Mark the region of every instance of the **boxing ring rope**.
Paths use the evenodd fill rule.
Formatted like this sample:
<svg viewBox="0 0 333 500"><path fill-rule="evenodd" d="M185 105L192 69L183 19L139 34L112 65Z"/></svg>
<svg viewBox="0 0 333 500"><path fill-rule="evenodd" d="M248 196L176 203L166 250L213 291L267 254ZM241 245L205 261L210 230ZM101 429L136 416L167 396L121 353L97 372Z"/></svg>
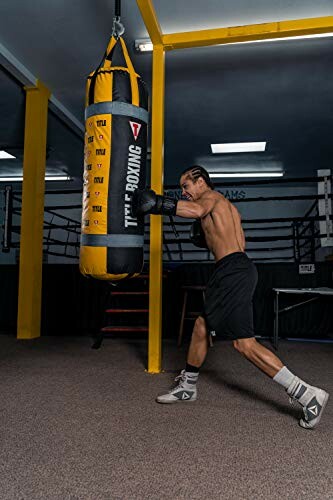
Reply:
<svg viewBox="0 0 333 500"><path fill-rule="evenodd" d="M302 216L263 218L242 218L243 225L247 243L254 243L245 249L253 261L268 262L273 260L278 261L304 262L306 258L315 261L315 252L322 246L316 241L328 235L321 234L316 224L327 221L327 215L319 215L318 208L319 200L327 200L327 194L307 194L305 195L283 196L272 195L235 199L230 199L235 205L249 203L265 203L299 201L314 201ZM54 203L45 206L44 215L44 232L43 245L45 254L68 258L71 262L78 261L78 252L81 221L64 214L66 210L82 210L82 204L65 205ZM163 260L164 264L176 262L209 262L213 260L213 256L205 249L194 247L189 241L189 232L191 221L175 218L172 223L165 217L163 223ZM4 231L2 248L5 253L19 246L19 241L14 239L14 235L20 235L20 225L12 223L13 215L20 215L21 193L12 190L11 186L6 186L4 192ZM216 189L239 185L243 187L247 185L253 186L269 184L273 188L276 184L299 183L315 183L330 180L331 176L314 177L255 181L224 183L215 183ZM75 194L81 196L82 192L78 190L46 190L46 201L49 194L54 197ZM149 261L149 221L145 225L145 260ZM260 243L274 243L290 241L290 245L270 245L260 246ZM175 196L179 195L173 185L164 188ZM258 231L272 234L260 236L250 234ZM282 253L277 257L269 256L272 251ZM61 247L65 249L63 253L56 250ZM71 242L70 234L77 238ZM52 216L51 220L47 220L48 215ZM254 257L253 252L260 253ZM276 234L278 230L282 234ZM330 193L329 199L333 198Z"/></svg>
<svg viewBox="0 0 333 500"><path fill-rule="evenodd" d="M332 175L321 175L314 177L308 177L280 178L268 179L248 180L236 181L214 182L215 188L235 187L239 186L242 187L247 186L251 186L270 185L284 184L297 183L297 184L304 183L312 183L323 182L329 178L332 180ZM175 190L179 190L179 185L177 184L165 186L165 190L170 189Z"/></svg>
<svg viewBox="0 0 333 500"><path fill-rule="evenodd" d="M311 212L315 211L315 219L310 220L307 225L306 223L302 229L302 222L295 224L295 228L296 236L294 240L296 244L295 252L295 261L301 261L310 254L311 261L315 262L315 253L321 246L321 244L316 244L316 240L323 236L320 234L320 230L315 225L316 221L321 220L318 210L318 206L315 202L310 208L305 215L305 219L310 216ZM299 239L303 239L303 235L310 229L310 240L305 239L302 244ZM308 250L301 257L301 250L310 242L310 249ZM298 255L296 255L297 251Z"/></svg>
<svg viewBox="0 0 333 500"><path fill-rule="evenodd" d="M78 262L79 256L81 221L65 215L58 211L75 210L82 211L82 204L72 205L60 205L45 205L44 210L43 254L67 259ZM4 209L5 215L3 229L2 252L9 252L11 248L16 249L20 249L20 238L14 240L14 236L20 235L20 224L13 224L13 216L20 217L22 197L21 192L13 191L11 186L5 186L5 204ZM47 190L45 193L47 201L47 195L62 196L69 194L75 194L82 195L82 191L78 190L63 191L57 190ZM70 235L75 236L75 241L70 241ZM62 252L54 250L61 247L65 250ZM51 215L51 220L47 220L47 215ZM57 223L53 222L55 218L58 219ZM60 224L63 220L67 224ZM54 233L59 236L57 238Z"/></svg>
<svg viewBox="0 0 333 500"><path fill-rule="evenodd" d="M234 204L279 202L302 201L314 200L304 216L296 215L285 217L263 218L241 218L247 243L255 243L256 245L247 246L246 251L254 261L268 262L273 260L278 261L304 262L307 257L314 261L316 251L322 246L315 241L328 235L322 234L315 229L316 223L327 221L327 215L319 215L318 208L319 200L325 200L325 194L312 194L287 196L277 196L273 195L234 199L229 200ZM177 230L183 236L179 238L164 237L163 243L168 245L167 255L168 261L177 262L189 262L210 261L213 257L205 249L195 248L189 249L183 248L177 259L177 249L170 248L170 245L185 245L189 243L186 237L186 232L189 232L190 223L182 220L174 220ZM214 183L216 189L238 185L243 187L247 185L254 186L258 184L273 187L277 184L299 183L316 183L329 180L332 176L320 176L285 179L235 182L229 183ZM172 185L165 188L169 196L180 196L179 186ZM257 231L274 232L287 232L287 234L273 234L261 236L251 236L251 232ZM278 246L259 246L258 243L273 243L280 241L290 241L290 245ZM272 258L269 254L265 257L251 255L255 252L268 253L273 251L283 253ZM173 231L169 229L170 225L165 217L164 224L164 234L169 236ZM310 250L305 252L301 255L301 249L310 244ZM193 255L194 259L184 258L183 255ZM268 226L268 224L280 224L276 226ZM290 256L284 255L288 251ZM331 214L328 219L332 220ZM171 259L169 254L174 255ZM333 198L330 193L329 198ZM251 227L254 223L256 227Z"/></svg>

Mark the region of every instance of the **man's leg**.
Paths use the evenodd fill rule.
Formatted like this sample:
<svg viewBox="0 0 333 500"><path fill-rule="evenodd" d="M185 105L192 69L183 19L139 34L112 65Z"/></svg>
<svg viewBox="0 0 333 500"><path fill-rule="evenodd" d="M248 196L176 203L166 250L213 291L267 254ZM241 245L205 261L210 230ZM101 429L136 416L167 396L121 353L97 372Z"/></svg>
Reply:
<svg viewBox="0 0 333 500"><path fill-rule="evenodd" d="M208 338L206 324L204 318L200 315L195 322L188 353L187 359L187 363L193 367L200 368L204 361L206 357L208 349Z"/></svg>
<svg viewBox="0 0 333 500"><path fill-rule="evenodd" d="M240 339L233 341L233 344L237 351L238 351L245 357L259 368L259 369L272 378L279 372L284 365L278 357L274 355L271 351L256 341L254 337L252 338Z"/></svg>
<svg viewBox="0 0 333 500"><path fill-rule="evenodd" d="M170 391L166 394L157 397L156 401L160 403L169 403L195 401L197 397L197 392L196 385L199 374L199 370L205 359L208 351L208 338L206 324L203 317L199 316L195 322L190 345L188 353L186 367L176 379L178 383L175 388Z"/></svg>
<svg viewBox="0 0 333 500"><path fill-rule="evenodd" d="M283 364L280 359L269 350L256 341L254 337L253 338L239 339L233 342L234 347L245 357L266 374L285 388L290 398L297 400L303 407L304 416L300 421L300 425L305 428L314 428L319 422L324 408L328 400L329 394L321 389L311 386L294 375Z"/></svg>

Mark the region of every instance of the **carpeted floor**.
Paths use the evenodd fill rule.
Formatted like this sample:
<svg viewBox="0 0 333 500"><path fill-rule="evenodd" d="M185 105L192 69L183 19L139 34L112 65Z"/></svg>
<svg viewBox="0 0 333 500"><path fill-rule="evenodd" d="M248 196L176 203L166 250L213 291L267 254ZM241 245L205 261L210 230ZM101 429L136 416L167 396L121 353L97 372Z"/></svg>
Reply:
<svg viewBox="0 0 333 500"><path fill-rule="evenodd" d="M145 374L146 342L107 339L100 350L92 350L90 339L44 337L35 341L17 342L14 337L1 336L0 373L1 395L0 424L1 434L0 499L40 500L175 499L272 500L279 499L326 500L333 499L333 345L280 342L279 354L290 369L311 383L320 385L331 392L331 398L319 427L314 431L306 431L298 426L300 407L291 407L284 391L245 360L227 342L218 342L210 352L199 382L199 401L187 404L159 405L154 402L156 395L169 388L173 378L184 363L185 347L178 351L171 341L164 346L164 374L154 375Z"/></svg>

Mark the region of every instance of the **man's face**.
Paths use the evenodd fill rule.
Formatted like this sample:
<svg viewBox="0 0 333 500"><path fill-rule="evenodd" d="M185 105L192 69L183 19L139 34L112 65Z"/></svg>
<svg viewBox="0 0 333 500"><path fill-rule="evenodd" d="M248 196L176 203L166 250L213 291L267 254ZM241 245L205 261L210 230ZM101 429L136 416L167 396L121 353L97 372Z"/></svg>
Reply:
<svg viewBox="0 0 333 500"><path fill-rule="evenodd" d="M195 201L199 196L199 184L198 182L194 183L191 179L186 178L186 175L183 175L180 180L180 186L182 190L182 196L186 198L186 200L191 201Z"/></svg>

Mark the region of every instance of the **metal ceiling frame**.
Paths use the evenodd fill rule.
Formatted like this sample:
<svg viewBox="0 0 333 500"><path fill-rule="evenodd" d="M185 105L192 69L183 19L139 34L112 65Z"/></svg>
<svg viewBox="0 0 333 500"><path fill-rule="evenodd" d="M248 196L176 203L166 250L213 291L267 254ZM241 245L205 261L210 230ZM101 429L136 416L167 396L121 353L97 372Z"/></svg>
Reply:
<svg viewBox="0 0 333 500"><path fill-rule="evenodd" d="M163 193L164 141L164 106L165 84L165 52L171 50L227 44L315 34L333 33L333 16L293 20L195 31L169 34L163 34L152 0L137 0L137 4L151 40L153 44L152 113L151 187L158 193ZM149 329L148 356L148 373L160 373L162 369L162 267L163 244L162 233L163 227L162 216L151 217L150 236Z"/></svg>
<svg viewBox="0 0 333 500"><path fill-rule="evenodd" d="M245 42L271 39L329 33L333 33L333 16L327 16L325 17L300 19L296 20L275 22L249 25L188 32L163 35L162 40L165 50L179 49L217 45Z"/></svg>

